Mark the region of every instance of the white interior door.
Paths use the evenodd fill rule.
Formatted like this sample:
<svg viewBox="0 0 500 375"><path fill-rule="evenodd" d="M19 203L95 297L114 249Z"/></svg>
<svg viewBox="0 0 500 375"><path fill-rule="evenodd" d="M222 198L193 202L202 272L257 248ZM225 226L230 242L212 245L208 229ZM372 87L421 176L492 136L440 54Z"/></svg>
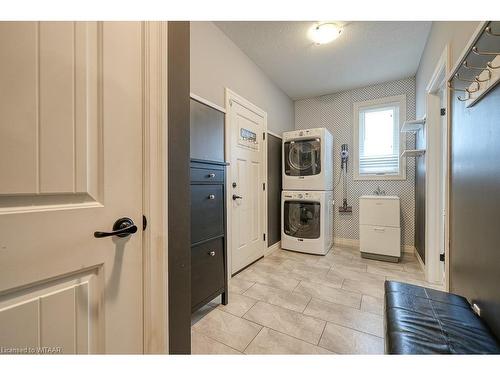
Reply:
<svg viewBox="0 0 500 375"><path fill-rule="evenodd" d="M142 138L141 26L139 22L122 23L70 22L0 22L0 161L0 347L31 352L47 347L61 353L143 353L142 284ZM94 231L111 231L116 219L129 216L138 226L137 233L124 237L94 238Z"/></svg>
<svg viewBox="0 0 500 375"><path fill-rule="evenodd" d="M233 95L229 102L229 127L231 134L231 179L228 193L231 204L231 213L232 273L237 272L263 255L266 247L265 234L266 212L266 193L264 185L266 181L265 149L266 113L241 98Z"/></svg>

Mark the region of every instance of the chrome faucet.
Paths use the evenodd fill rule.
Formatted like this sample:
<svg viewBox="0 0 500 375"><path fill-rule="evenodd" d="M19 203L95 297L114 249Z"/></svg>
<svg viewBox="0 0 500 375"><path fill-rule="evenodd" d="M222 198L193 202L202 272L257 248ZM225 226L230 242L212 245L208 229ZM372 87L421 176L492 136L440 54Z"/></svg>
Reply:
<svg viewBox="0 0 500 375"><path fill-rule="evenodd" d="M375 195L380 196L385 196L386 194L385 190L381 190L380 186L378 186L376 190L372 193Z"/></svg>

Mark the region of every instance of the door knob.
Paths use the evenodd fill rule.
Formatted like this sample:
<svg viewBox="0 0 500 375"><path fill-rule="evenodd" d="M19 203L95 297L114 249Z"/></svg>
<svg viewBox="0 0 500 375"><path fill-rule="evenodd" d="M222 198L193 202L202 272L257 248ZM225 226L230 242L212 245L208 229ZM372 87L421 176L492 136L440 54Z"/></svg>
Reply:
<svg viewBox="0 0 500 375"><path fill-rule="evenodd" d="M114 224L111 232L104 232L98 231L94 232L94 238L102 238L111 236L126 237L137 232L137 227L131 219L126 217L124 217L117 220Z"/></svg>
<svg viewBox="0 0 500 375"><path fill-rule="evenodd" d="M242 199L242 196L238 196L240 195L233 194L232 197L233 200Z"/></svg>

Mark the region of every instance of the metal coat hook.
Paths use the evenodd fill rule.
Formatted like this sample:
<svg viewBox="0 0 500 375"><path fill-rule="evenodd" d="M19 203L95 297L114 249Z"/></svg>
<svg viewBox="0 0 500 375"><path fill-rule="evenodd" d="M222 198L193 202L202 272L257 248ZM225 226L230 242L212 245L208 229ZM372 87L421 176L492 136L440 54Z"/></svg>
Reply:
<svg viewBox="0 0 500 375"><path fill-rule="evenodd" d="M460 77L458 73L456 75L455 73L455 78L458 80L463 82L476 83L479 90L480 81L481 82L487 81L485 80L480 80L478 75L473 80L462 78Z"/></svg>
<svg viewBox="0 0 500 375"><path fill-rule="evenodd" d="M465 92L469 94L477 92L479 89L479 82L478 84L478 88L475 90L471 90L467 88L466 89L462 89L456 88L452 86L451 87L451 82L448 82L448 88L454 91L458 91Z"/></svg>
<svg viewBox="0 0 500 375"><path fill-rule="evenodd" d="M491 62L488 62L487 65L488 68L493 69L499 69L500 67L500 65L496 66L493 66ZM491 74L490 75L491 77Z"/></svg>
<svg viewBox="0 0 500 375"><path fill-rule="evenodd" d="M462 102L466 101L470 99L470 93L467 93L467 97L465 98L464 98L457 96L457 99Z"/></svg>
<svg viewBox="0 0 500 375"><path fill-rule="evenodd" d="M479 56L490 56L495 55L495 56L500 54L500 52L481 51L480 52L476 46L475 45L472 49L472 52Z"/></svg>
<svg viewBox="0 0 500 375"><path fill-rule="evenodd" d="M474 70L478 70L482 71L488 68L482 67L478 67L469 65L467 61L468 60L465 60L462 65L464 65L462 66L468 69Z"/></svg>
<svg viewBox="0 0 500 375"><path fill-rule="evenodd" d="M488 35L493 36L500 36L500 34L493 33L490 26L489 26L485 28L485 31Z"/></svg>

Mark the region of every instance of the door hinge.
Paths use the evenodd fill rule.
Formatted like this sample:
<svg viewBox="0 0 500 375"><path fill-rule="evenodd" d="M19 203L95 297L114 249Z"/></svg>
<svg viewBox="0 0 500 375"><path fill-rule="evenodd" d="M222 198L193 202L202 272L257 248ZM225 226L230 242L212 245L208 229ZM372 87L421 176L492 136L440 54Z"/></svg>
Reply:
<svg viewBox="0 0 500 375"><path fill-rule="evenodd" d="M263 140L265 140L265 131L263 134Z"/></svg>
<svg viewBox="0 0 500 375"><path fill-rule="evenodd" d="M263 241L267 240L266 239L266 235L264 232L263 237Z"/></svg>
<svg viewBox="0 0 500 375"><path fill-rule="evenodd" d="M263 190L265 191L266 186L265 185L267 184L263 183Z"/></svg>
<svg viewBox="0 0 500 375"><path fill-rule="evenodd" d="M441 253L439 259L440 257L440 261L444 262L445 260L445 253Z"/></svg>
<svg viewBox="0 0 500 375"><path fill-rule="evenodd" d="M446 108L441 108L440 110L440 114L441 116L445 116L446 114Z"/></svg>

